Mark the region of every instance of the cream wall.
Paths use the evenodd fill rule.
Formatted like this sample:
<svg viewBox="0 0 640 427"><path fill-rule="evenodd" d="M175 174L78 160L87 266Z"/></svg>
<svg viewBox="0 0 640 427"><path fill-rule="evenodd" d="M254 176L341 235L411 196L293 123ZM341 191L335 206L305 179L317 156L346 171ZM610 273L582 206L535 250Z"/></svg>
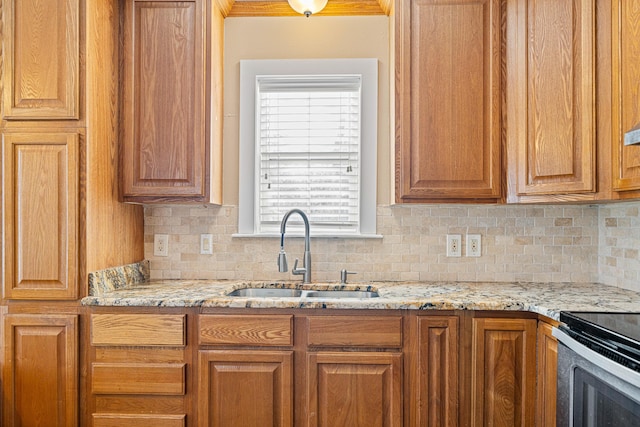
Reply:
<svg viewBox="0 0 640 427"><path fill-rule="evenodd" d="M353 17L289 17L225 18L224 111L223 146L223 204L237 206L238 200L239 90L240 59L302 59L325 58L377 58L379 62L378 75L379 82L378 93L378 187L377 194L378 204L389 204L393 179L390 164L390 108L391 102L389 92L389 18L385 16Z"/></svg>

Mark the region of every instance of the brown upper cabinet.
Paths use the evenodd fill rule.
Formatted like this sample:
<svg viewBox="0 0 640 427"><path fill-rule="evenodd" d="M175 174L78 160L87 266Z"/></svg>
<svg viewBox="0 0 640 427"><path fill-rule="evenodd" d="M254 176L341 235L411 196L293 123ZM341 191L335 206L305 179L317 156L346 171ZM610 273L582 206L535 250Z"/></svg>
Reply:
<svg viewBox="0 0 640 427"><path fill-rule="evenodd" d="M80 44L79 31L79 2L75 0L2 0L3 51L4 70L3 74L2 117L8 120L48 120L77 119L79 115L79 48Z"/></svg>
<svg viewBox="0 0 640 427"><path fill-rule="evenodd" d="M640 24L637 18L640 0L625 2L585 0L536 1L532 0L461 2L445 0L401 0L396 3L396 202L496 202L519 203L552 202L583 202L640 197L640 146L623 146L624 134L640 123Z"/></svg>
<svg viewBox="0 0 640 427"><path fill-rule="evenodd" d="M640 145L624 146L624 134L640 124L640 0L630 0L621 2L613 1L612 6L612 100L612 125L614 189L621 192L629 190L640 190Z"/></svg>
<svg viewBox="0 0 640 427"><path fill-rule="evenodd" d="M527 201L527 196L539 196L596 193L595 74L595 0L562 0L547 2L518 0L507 7L506 65L507 69L506 91L507 107L506 117L508 192L507 198L509 202Z"/></svg>
<svg viewBox="0 0 640 427"><path fill-rule="evenodd" d="M175 1L126 0L124 4L122 104L122 135L121 139L123 200L127 202L221 202L221 132L222 16L216 5L207 0Z"/></svg>
<svg viewBox="0 0 640 427"><path fill-rule="evenodd" d="M501 54L502 35L501 22L503 2L496 0L454 0L398 0L395 13L396 67L396 202L463 201L498 201L501 196Z"/></svg>

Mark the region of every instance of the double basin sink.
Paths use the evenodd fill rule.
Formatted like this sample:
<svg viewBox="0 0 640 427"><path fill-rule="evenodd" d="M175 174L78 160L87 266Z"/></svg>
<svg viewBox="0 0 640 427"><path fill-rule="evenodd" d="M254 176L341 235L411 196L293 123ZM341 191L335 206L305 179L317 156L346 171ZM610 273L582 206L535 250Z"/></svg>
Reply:
<svg viewBox="0 0 640 427"><path fill-rule="evenodd" d="M325 290L307 289L276 288L272 287L250 287L246 288L237 289L227 294L226 296L252 298L374 298L379 296L377 291L369 290L356 290L334 289Z"/></svg>

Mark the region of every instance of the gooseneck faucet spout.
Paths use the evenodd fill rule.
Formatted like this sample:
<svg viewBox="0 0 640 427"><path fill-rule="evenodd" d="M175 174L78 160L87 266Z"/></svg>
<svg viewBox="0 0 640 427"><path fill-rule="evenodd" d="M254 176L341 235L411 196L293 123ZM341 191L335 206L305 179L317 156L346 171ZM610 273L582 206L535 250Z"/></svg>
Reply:
<svg viewBox="0 0 640 427"><path fill-rule="evenodd" d="M297 268L298 259L295 260L294 267L292 273L293 275L303 275L303 283L311 283L311 264L310 241L310 229L308 217L301 209L292 209L285 214L281 223L281 229L280 252L278 258L278 262L279 272L287 272L288 268L286 254L284 250L284 244L286 225L291 214L297 213L302 217L304 224L304 238L305 248L302 268Z"/></svg>

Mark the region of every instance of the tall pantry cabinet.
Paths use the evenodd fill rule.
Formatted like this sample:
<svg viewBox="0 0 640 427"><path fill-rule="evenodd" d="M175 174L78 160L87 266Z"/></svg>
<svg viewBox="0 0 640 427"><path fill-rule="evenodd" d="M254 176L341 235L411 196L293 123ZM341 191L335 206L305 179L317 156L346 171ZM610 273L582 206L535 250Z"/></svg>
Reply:
<svg viewBox="0 0 640 427"><path fill-rule="evenodd" d="M78 424L80 395L79 348L79 299L86 295L87 272L143 259L142 233L143 215L141 207L118 204L117 182L118 92L118 50L119 8L117 0L1 0L2 30L2 94L0 131L2 138L2 302L0 306L2 349L0 355L2 378L2 425L7 427L32 425L47 426L74 426Z"/></svg>

